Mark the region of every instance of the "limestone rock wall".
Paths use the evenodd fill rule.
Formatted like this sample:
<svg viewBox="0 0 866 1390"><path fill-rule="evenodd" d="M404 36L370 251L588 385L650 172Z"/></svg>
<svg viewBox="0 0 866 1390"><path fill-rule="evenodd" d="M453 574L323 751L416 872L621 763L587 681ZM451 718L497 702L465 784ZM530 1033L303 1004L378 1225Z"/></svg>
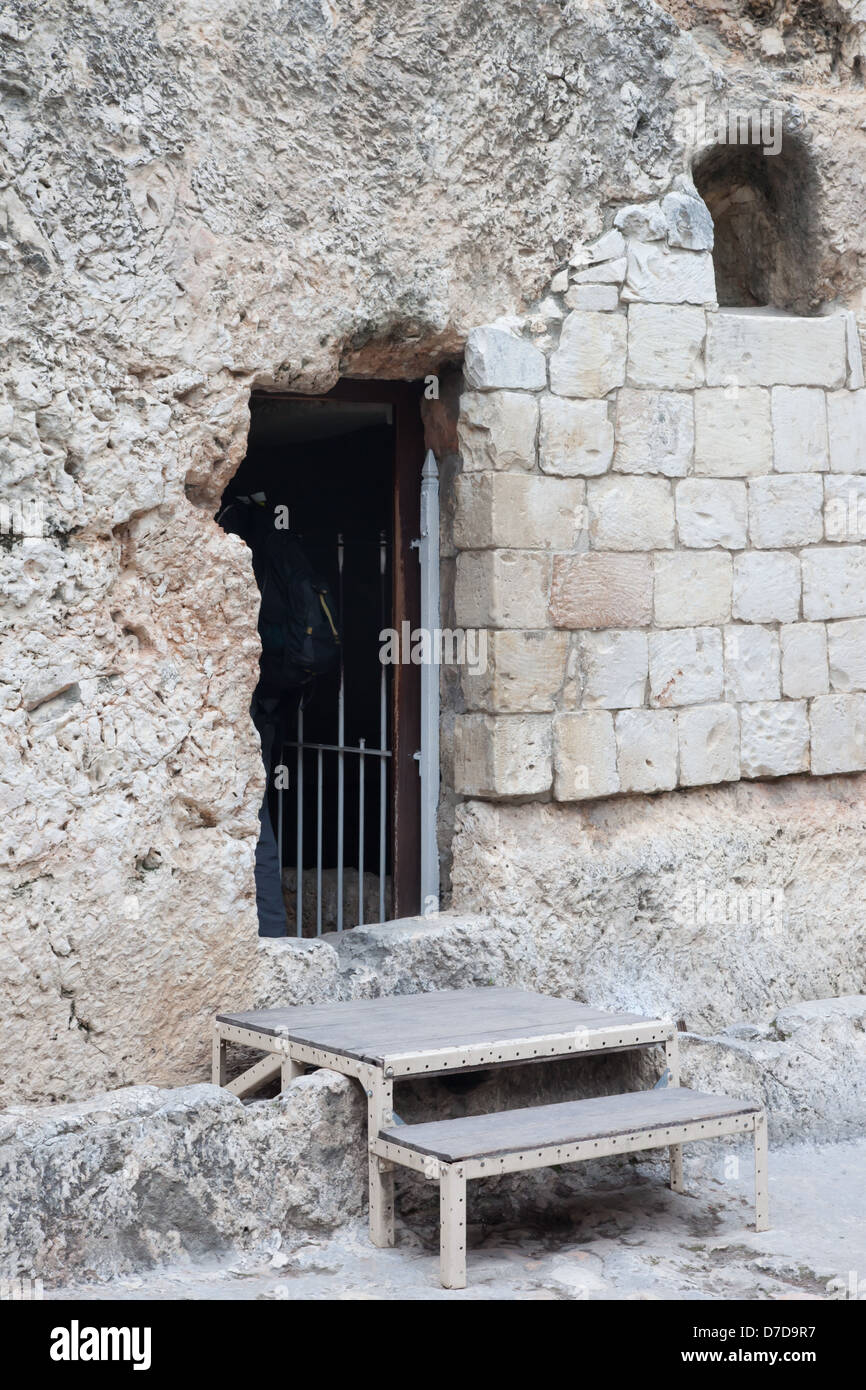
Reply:
<svg viewBox="0 0 866 1390"><path fill-rule="evenodd" d="M575 244L601 235L617 208L666 196L687 159L675 116L705 94L739 104L778 100L807 143L815 168L819 292L859 310L864 274L862 95L842 68L835 88L809 89L767 67L734 65L644 0L549 7L500 0L321 5L314 0L228 7L205 0L6 1L0 10L0 627L0 1004L3 1099L53 1100L137 1082L178 1084L207 1075L207 1019L216 1008L245 1005L257 988L252 864L262 772L247 703L256 677L255 592L246 550L214 527L217 500L244 454L252 386L326 390L339 375L421 376L459 358L471 327L525 310Z"/></svg>

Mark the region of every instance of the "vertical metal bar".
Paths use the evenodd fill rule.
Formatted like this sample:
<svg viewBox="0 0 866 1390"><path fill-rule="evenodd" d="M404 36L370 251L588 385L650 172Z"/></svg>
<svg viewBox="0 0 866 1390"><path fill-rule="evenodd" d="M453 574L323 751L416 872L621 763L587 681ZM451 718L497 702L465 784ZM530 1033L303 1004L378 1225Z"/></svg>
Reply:
<svg viewBox="0 0 866 1390"><path fill-rule="evenodd" d="M345 812L344 797L344 729L345 703L343 651L341 645L339 691L338 695L337 812L337 931L343 931L343 869L344 847L344 816ZM343 574L344 552L343 534L339 532L337 547L339 586L339 611L342 622L343 614Z"/></svg>
<svg viewBox="0 0 866 1390"><path fill-rule="evenodd" d="M322 935L322 881L323 847L322 835L323 831L323 750L319 748L317 756L317 883L316 929L317 937Z"/></svg>
<svg viewBox="0 0 866 1390"><path fill-rule="evenodd" d="M387 805L387 769L385 755L387 736L387 679L385 665L383 661L380 666L380 719L379 798L379 922L386 921L386 891L385 887L386 869ZM380 535L380 555L379 559L380 581L380 632L385 628L385 579L387 559L387 544L384 530Z"/></svg>
<svg viewBox="0 0 866 1390"><path fill-rule="evenodd" d="M368 1100L369 1221L370 1237L373 1244L381 1249L395 1244L394 1219L394 1179L393 1164L383 1163L370 1150L370 1143L377 1138L381 1129L393 1124L393 1081L386 1081L380 1068L371 1068L366 1077L362 1077Z"/></svg>
<svg viewBox="0 0 866 1390"><path fill-rule="evenodd" d="M443 1288L466 1288L466 1180L463 1169L454 1164L442 1164L440 1178L440 1280Z"/></svg>
<svg viewBox="0 0 866 1390"><path fill-rule="evenodd" d="M437 463L432 450L428 450L422 472L419 558L421 566L421 624L432 658L421 666L421 745L419 765L421 780L421 904L423 913L439 910L439 869L437 835L437 819L439 792L439 658L438 638L440 618L439 567L439 487Z"/></svg>
<svg viewBox="0 0 866 1390"><path fill-rule="evenodd" d="M769 1230L768 1165L767 1114L763 1111L756 1117L754 1135L755 1193L756 1231Z"/></svg>
<svg viewBox="0 0 866 1390"><path fill-rule="evenodd" d="M303 753L303 707L299 702L297 720L297 784L296 797L297 817L296 840L296 933L299 938L303 935L303 825L304 794L303 781L304 770Z"/></svg>
<svg viewBox="0 0 866 1390"><path fill-rule="evenodd" d="M225 1086L227 1077L226 1062L226 1043L219 1030L219 1025L215 1025L213 1038L212 1059L212 1083L217 1086Z"/></svg>
<svg viewBox="0 0 866 1390"><path fill-rule="evenodd" d="M365 747L366 741L364 737L359 737L359 830L358 853L358 925L364 925L364 823L365 801Z"/></svg>
<svg viewBox="0 0 866 1390"><path fill-rule="evenodd" d="M683 1162L683 1146L679 1144L669 1146L669 1177L671 1190L681 1194L685 1192ZM675 1028L671 1037L666 1041L665 1048L668 1077L667 1085L671 1087L680 1087L679 1043L677 1031Z"/></svg>
<svg viewBox="0 0 866 1390"><path fill-rule="evenodd" d="M277 837L278 859L281 893L282 891L282 874L284 863L283 835L284 815L283 792L283 778L280 772L277 788ZM284 746L281 742L277 751L277 768L283 767ZM269 768L267 774L269 785L273 769Z"/></svg>

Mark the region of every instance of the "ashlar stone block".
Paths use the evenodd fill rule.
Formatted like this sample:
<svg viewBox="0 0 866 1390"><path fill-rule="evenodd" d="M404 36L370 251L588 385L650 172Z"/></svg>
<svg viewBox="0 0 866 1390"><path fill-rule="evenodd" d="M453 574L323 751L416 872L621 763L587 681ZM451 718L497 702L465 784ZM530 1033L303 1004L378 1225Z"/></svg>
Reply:
<svg viewBox="0 0 866 1390"><path fill-rule="evenodd" d="M734 618L742 621L764 623L775 622L790 623L799 618L801 580L798 556L783 552L746 552L734 557L733 596L732 613Z"/></svg>
<svg viewBox="0 0 866 1390"><path fill-rule="evenodd" d="M681 544L687 547L705 549L716 547L737 550L745 548L747 535L747 498L746 485L743 481L711 478L686 478L676 486L675 503L678 535Z"/></svg>
<svg viewBox="0 0 866 1390"><path fill-rule="evenodd" d="M485 325L472 330L467 337L464 359L464 377L467 385L474 390L510 389L536 391L544 388L547 381L547 369L544 354L530 342L494 325Z"/></svg>
<svg viewBox="0 0 866 1390"><path fill-rule="evenodd" d="M721 552L701 553L677 551L669 554L656 554L654 558L654 616L656 625L662 627L698 626L728 623L731 615L732 587L732 557Z"/></svg>
<svg viewBox="0 0 866 1390"><path fill-rule="evenodd" d="M813 699L810 708L811 732L811 770L816 776L866 770L866 694L833 694Z"/></svg>
<svg viewBox="0 0 866 1390"><path fill-rule="evenodd" d="M607 402L598 400L578 400L546 394L541 399L541 418L539 442L539 461L543 473L567 477L603 474L610 467L614 445L614 430L609 418Z"/></svg>
<svg viewBox="0 0 866 1390"><path fill-rule="evenodd" d="M569 550L574 546L586 523L584 484L582 480L534 476L524 474L486 472L459 476L456 481L456 506L454 522L454 540L458 549L508 548Z"/></svg>
<svg viewBox="0 0 866 1390"><path fill-rule="evenodd" d="M826 694L829 690L827 636L824 624L801 622L780 627L782 693L789 698L802 699Z"/></svg>
<svg viewBox="0 0 866 1390"><path fill-rule="evenodd" d="M768 473L772 467L772 437L769 392L756 388L745 388L734 391L707 388L695 392L695 474L719 477L742 477Z"/></svg>
<svg viewBox="0 0 866 1390"><path fill-rule="evenodd" d="M780 700L740 705L741 745L741 776L749 778L768 776L773 777L808 771L810 763L810 730L806 701Z"/></svg>
<svg viewBox="0 0 866 1390"><path fill-rule="evenodd" d="M766 627L745 624L726 627L724 634L725 681L725 698L737 703L776 700L780 698L780 647L778 633Z"/></svg>
<svg viewBox="0 0 866 1390"><path fill-rule="evenodd" d="M575 630L588 629L645 627L652 621L652 557L646 554L612 554L591 553L573 556L555 556L550 607L551 620L556 627Z"/></svg>
<svg viewBox="0 0 866 1390"><path fill-rule="evenodd" d="M802 552L803 615L806 620L817 620L866 616L866 547L850 545L837 547L812 547Z"/></svg>
<svg viewBox="0 0 866 1390"><path fill-rule="evenodd" d="M706 305L716 306L716 288L712 257L708 252L671 248L662 242L646 242L631 239L628 250L626 280L622 297L627 300L650 303Z"/></svg>
<svg viewBox="0 0 866 1390"><path fill-rule="evenodd" d="M823 390L809 387L776 386L771 391L774 469L779 473L803 473L813 471L826 471L829 467L829 457L826 394Z"/></svg>
<svg viewBox="0 0 866 1390"><path fill-rule="evenodd" d="M752 545L761 549L796 547L817 543L823 539L823 509L824 493L823 480L818 474L804 474L770 475L750 480L748 485L749 531Z"/></svg>
<svg viewBox="0 0 866 1390"><path fill-rule="evenodd" d="M508 391L467 392L461 396L458 426L458 441L464 472L495 470L531 470L535 463L538 410L537 399L525 393Z"/></svg>
<svg viewBox="0 0 866 1390"><path fill-rule="evenodd" d="M550 361L550 389L556 394L568 397L600 398L624 383L627 345L627 326L625 315L573 310L563 323L559 344Z"/></svg>
<svg viewBox="0 0 866 1390"><path fill-rule="evenodd" d="M629 386L673 390L689 390L704 383L703 349L706 332L706 314L704 309L692 306L632 304L628 313L628 353L627 382Z"/></svg>
<svg viewBox="0 0 866 1390"><path fill-rule="evenodd" d="M590 544L594 549L613 551L636 551L672 548L674 544L674 506L671 485L666 479L620 475L609 475L602 479L591 479L587 486L587 502Z"/></svg>
<svg viewBox="0 0 866 1390"><path fill-rule="evenodd" d="M866 390L833 392L827 396L830 467L834 472L851 473L866 473Z"/></svg>
<svg viewBox="0 0 866 1390"><path fill-rule="evenodd" d="M454 765L455 789L460 795L496 798L537 795L550 790L552 783L552 724L550 716L541 714L497 715L471 713L456 715L454 734Z"/></svg>
<svg viewBox="0 0 866 1390"><path fill-rule="evenodd" d="M554 763L555 769L554 796L557 801L573 801L608 795L620 791L620 784L616 762L616 745L613 716L605 710L592 710L584 712L563 713L556 716L554 722Z"/></svg>
<svg viewBox="0 0 866 1390"><path fill-rule="evenodd" d="M826 628L828 652L830 685L832 690L845 693L866 690L866 618L829 623Z"/></svg>
<svg viewBox="0 0 866 1390"><path fill-rule="evenodd" d="M557 694L564 680L569 638L567 633L548 629L536 631L501 630L485 633L484 661L480 645L473 654L480 658L474 665L464 664L460 674L466 709L495 713L533 713L553 710Z"/></svg>
<svg viewBox="0 0 866 1390"><path fill-rule="evenodd" d="M692 397L689 393L649 391L624 388L618 391L616 413L616 443L613 466L616 471L634 474L660 474L670 477L684 477L690 470L694 443L694 414Z"/></svg>
<svg viewBox="0 0 866 1390"><path fill-rule="evenodd" d="M671 789L677 784L677 743L676 716L671 710L627 710L616 714L615 721L617 752L617 765L622 792L652 792Z"/></svg>
<svg viewBox="0 0 866 1390"><path fill-rule="evenodd" d="M839 388L845 384L847 367L845 319L842 314L811 318L752 310L721 309L708 315L706 378L708 386L751 386L800 385Z"/></svg>
<svg viewBox="0 0 866 1390"><path fill-rule="evenodd" d="M645 702L648 667L647 635L644 631L633 629L582 633L579 642L579 654L582 683L582 706L610 709L641 707Z"/></svg>
<svg viewBox="0 0 866 1390"><path fill-rule="evenodd" d="M677 706L720 700L723 690L723 659L721 634L717 629L704 627L678 629L649 633L649 672L651 705L659 707Z"/></svg>
<svg viewBox="0 0 866 1390"><path fill-rule="evenodd" d="M679 784L687 786L711 785L740 779L739 744L739 721L737 711L731 704L717 703L679 710L677 717L679 752Z"/></svg>
<svg viewBox="0 0 866 1390"><path fill-rule="evenodd" d="M543 551L501 550L463 551L456 557L455 616L457 625L463 628L510 628L539 629L547 626L552 572L552 557Z"/></svg>

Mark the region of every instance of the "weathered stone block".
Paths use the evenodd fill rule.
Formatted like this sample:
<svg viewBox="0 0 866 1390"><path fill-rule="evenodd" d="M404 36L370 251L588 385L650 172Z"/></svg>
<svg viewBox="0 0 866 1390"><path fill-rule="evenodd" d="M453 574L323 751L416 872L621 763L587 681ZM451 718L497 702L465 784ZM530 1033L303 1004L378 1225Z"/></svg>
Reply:
<svg viewBox="0 0 866 1390"><path fill-rule="evenodd" d="M615 470L630 473L660 474L672 477L683 477L689 472L694 444L694 417L692 397L686 393L647 391L624 388L618 392L616 411L616 445L613 464Z"/></svg>
<svg viewBox="0 0 866 1390"><path fill-rule="evenodd" d="M475 390L514 389L529 391L541 390L546 384L547 372L544 354L532 344L501 328L490 325L473 329L467 337L464 362L464 375L467 385Z"/></svg>
<svg viewBox="0 0 866 1390"><path fill-rule="evenodd" d="M776 473L798 473L827 470L829 463L826 395L823 390L808 387L777 386L772 389L772 411L774 466Z"/></svg>
<svg viewBox="0 0 866 1390"><path fill-rule="evenodd" d="M782 693L789 698L801 699L826 694L829 688L828 675L827 634L823 624L802 622L780 627Z"/></svg>
<svg viewBox="0 0 866 1390"><path fill-rule="evenodd" d="M620 785L616 763L616 746L613 716L605 710L558 714L554 721L555 773L554 796L557 801L571 801L608 795L619 791Z"/></svg>
<svg viewBox="0 0 866 1390"><path fill-rule="evenodd" d="M745 482L732 480L688 478L677 485L675 495L677 526L680 543L690 548L710 548L720 546L729 549L741 549L746 545L747 522L747 498Z"/></svg>
<svg viewBox="0 0 866 1390"><path fill-rule="evenodd" d="M692 704L721 699L723 689L723 662L721 633L717 629L705 627L677 629L649 634L649 672L651 705L663 707Z"/></svg>
<svg viewBox="0 0 866 1390"><path fill-rule="evenodd" d="M646 632L633 629L621 631L585 632L581 634L579 645L580 667L582 679L582 704L586 707L598 707L609 709L639 707L644 704L648 671L648 653Z"/></svg>
<svg viewBox="0 0 866 1390"><path fill-rule="evenodd" d="M827 398L830 466L834 472L849 473L866 473L866 390L833 392Z"/></svg>
<svg viewBox="0 0 866 1390"><path fill-rule="evenodd" d="M454 765L455 791L464 796L501 797L536 795L549 790L552 782L552 737L550 716L539 714L490 716L486 714L475 713L456 715L454 733Z"/></svg>
<svg viewBox="0 0 866 1390"><path fill-rule="evenodd" d="M633 240L629 243L626 281L622 297L627 300L649 303L707 305L716 305L716 290L712 257L708 252L679 249L671 249L663 243Z"/></svg>
<svg viewBox="0 0 866 1390"><path fill-rule="evenodd" d="M503 473L483 473L459 476L456 481L456 506L454 522L454 539L458 549L510 548L567 550L572 548L585 525L584 484L582 480Z"/></svg>
<svg viewBox="0 0 866 1390"><path fill-rule="evenodd" d="M521 392L503 391L464 392L460 399L458 430L458 441L464 472L510 469L530 469L534 468L538 422L538 406L536 398Z"/></svg>
<svg viewBox="0 0 866 1390"><path fill-rule="evenodd" d="M817 547L805 550L802 555L803 601L803 616L808 620L857 617L866 615L866 548L859 546Z"/></svg>
<svg viewBox="0 0 866 1390"><path fill-rule="evenodd" d="M732 560L730 554L675 552L670 554L657 554L654 558L654 615L656 625L663 627L699 626L725 623L730 620L732 591Z"/></svg>
<svg viewBox="0 0 866 1390"><path fill-rule="evenodd" d="M628 356L627 381L629 386L656 388L666 390L687 390L703 384L704 379L703 349L706 332L706 317L704 309L690 306L677 306L633 304L628 311Z"/></svg>
<svg viewBox="0 0 866 1390"><path fill-rule="evenodd" d="M724 630L725 698L734 702L752 702L780 699L780 651L778 634L760 625L731 625Z"/></svg>
<svg viewBox="0 0 866 1390"><path fill-rule="evenodd" d="M850 390L856 390L862 388L866 382L864 371L862 350L856 316L851 310L844 311L846 331L846 342L848 370L846 384Z"/></svg>
<svg viewBox="0 0 866 1390"><path fill-rule="evenodd" d="M833 691L843 692L866 691L866 619L855 619L828 624L826 629L828 652L830 685Z"/></svg>
<svg viewBox="0 0 866 1390"><path fill-rule="evenodd" d="M627 710L616 714L615 721L617 752L617 766L622 792L650 792L673 789L677 781L677 745L676 716L670 710Z"/></svg>
<svg viewBox="0 0 866 1390"><path fill-rule="evenodd" d="M597 553L572 556L555 556L550 611L553 626L570 629L645 627L652 619L652 561L649 555L602 554Z"/></svg>
<svg viewBox="0 0 866 1390"><path fill-rule="evenodd" d="M564 321L558 348L551 356L550 367L551 390L556 394L569 397L602 397L625 381L627 328L625 316L574 310Z"/></svg>
<svg viewBox="0 0 866 1390"><path fill-rule="evenodd" d="M499 630L486 634L486 661L482 670L464 667L460 674L466 710L493 713L530 713L550 711L554 708L555 698L564 680L569 638L567 633L548 630L531 631Z"/></svg>
<svg viewBox="0 0 866 1390"><path fill-rule="evenodd" d="M764 549L801 546L819 542L823 537L823 505L824 495L823 480L818 474L803 474L771 475L750 480L748 485L749 531L752 545Z"/></svg>
<svg viewBox="0 0 866 1390"><path fill-rule="evenodd" d="M662 199L661 208L666 226L668 244L696 251L711 251L714 243L714 224L708 208L701 198L680 192L671 192Z"/></svg>
<svg viewBox="0 0 866 1390"><path fill-rule="evenodd" d="M708 386L725 386L735 383L740 387L773 385L841 387L846 379L847 365L844 316L839 313L831 317L807 318L784 314L723 309L708 315L706 377Z"/></svg>
<svg viewBox="0 0 866 1390"><path fill-rule="evenodd" d="M781 700L768 703L744 704L740 706L741 740L741 772L743 777L782 776L808 770L810 761L810 733L806 702Z"/></svg>
<svg viewBox="0 0 866 1390"><path fill-rule="evenodd" d="M667 480L659 478L610 475L604 478L590 480L587 486L587 501L590 543L597 550L634 551L672 548L674 543L674 506L671 485Z"/></svg>
<svg viewBox="0 0 866 1390"><path fill-rule="evenodd" d="M739 722L736 709L728 704L710 704L679 710L677 717L679 752L679 783L686 786L707 785L736 780L740 777L739 750Z"/></svg>
<svg viewBox="0 0 866 1390"><path fill-rule="evenodd" d="M544 473L562 476L594 475L606 472L613 456L614 434L606 401L577 400L545 394L541 399L541 421L539 441L539 462Z"/></svg>
<svg viewBox="0 0 866 1390"><path fill-rule="evenodd" d="M817 775L851 772L866 769L866 694L832 694L814 699L810 708L811 730L811 769Z"/></svg>
<svg viewBox="0 0 866 1390"><path fill-rule="evenodd" d="M619 287L612 284L574 284L565 295L565 303L570 310L612 312L619 307Z"/></svg>
<svg viewBox="0 0 866 1390"><path fill-rule="evenodd" d="M539 629L547 626L552 568L552 558L542 552L515 550L463 551L456 557L455 616L457 625L464 628L512 628Z"/></svg>
<svg viewBox="0 0 866 1390"><path fill-rule="evenodd" d="M800 600L800 563L796 556L782 552L748 552L734 557L733 603L732 608L733 618L748 622L777 622L790 623L799 618Z"/></svg>
<svg viewBox="0 0 866 1390"><path fill-rule="evenodd" d="M625 277L627 264L626 258L622 257L576 270L574 278L577 284L621 284Z"/></svg>
<svg viewBox="0 0 866 1390"><path fill-rule="evenodd" d="M595 264L624 257L626 250L626 242L621 232L613 228L604 234L586 248L586 258L590 263Z"/></svg>
<svg viewBox="0 0 866 1390"><path fill-rule="evenodd" d="M772 437L769 392L758 388L746 388L730 394L726 389L706 389L695 392L695 473L718 477L740 477L768 473L772 466Z"/></svg>

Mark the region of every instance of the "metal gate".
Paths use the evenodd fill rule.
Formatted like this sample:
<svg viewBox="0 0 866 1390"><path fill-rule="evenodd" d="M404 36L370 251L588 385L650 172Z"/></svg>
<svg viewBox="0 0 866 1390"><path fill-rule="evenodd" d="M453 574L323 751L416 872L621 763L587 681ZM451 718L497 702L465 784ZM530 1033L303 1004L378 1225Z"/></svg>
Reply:
<svg viewBox="0 0 866 1390"><path fill-rule="evenodd" d="M389 915L388 844L393 751L389 744L389 695L387 667L380 658L378 680L378 746L370 746L364 736L355 743L346 743L347 685L344 658L341 654L335 718L336 738L333 743L304 740L304 707L298 707L294 738L283 741L277 762L294 773L294 787L277 786L277 835L281 881L283 876L287 796L294 796L296 821L294 909L296 934L303 937L307 882L314 898L314 912L308 911L308 927L319 937L323 931L365 924L367 861L378 881L373 920L386 921ZM439 787L439 665L428 663L421 668L421 748L415 752L421 784L421 868L420 899L425 913L438 909L438 854L436 840L436 815ZM415 543L421 568L421 625L430 632L439 628L439 532L438 472L434 455L429 450L422 471L420 537ZM325 911L326 874L324 848L331 824L336 827L335 911ZM351 564L357 549L339 534L335 537L339 610L343 615L347 560ZM389 610L386 601L386 576L389 566L389 540L382 532L378 542L380 635ZM305 867L305 825L309 824L308 798L315 800L315 867L308 873ZM357 873L357 909L348 923L345 903L347 871ZM374 792L372 813L378 823L375 854L367 856L370 792ZM347 844L346 827L350 796L356 798L350 819L357 838L355 845ZM329 800L325 788L334 781L327 774L335 767L336 794Z"/></svg>

